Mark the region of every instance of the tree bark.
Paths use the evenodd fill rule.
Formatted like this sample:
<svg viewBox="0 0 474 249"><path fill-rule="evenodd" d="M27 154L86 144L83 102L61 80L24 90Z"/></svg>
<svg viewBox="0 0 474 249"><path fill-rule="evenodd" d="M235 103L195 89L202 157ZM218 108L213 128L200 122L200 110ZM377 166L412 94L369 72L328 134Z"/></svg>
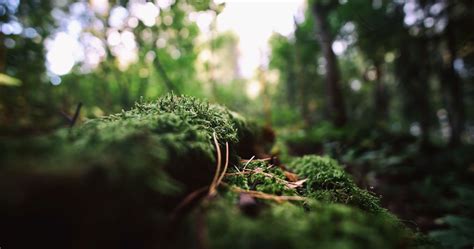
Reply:
<svg viewBox="0 0 474 249"><path fill-rule="evenodd" d="M389 101L388 96L386 89L386 88L382 79L383 78L382 71L382 65L380 61L375 61L374 65L375 67L376 72L376 76L374 96L375 113L376 117L376 121L386 121L389 115L388 111L388 105Z"/></svg>
<svg viewBox="0 0 474 249"><path fill-rule="evenodd" d="M310 126L311 122L310 117L308 105L308 100L306 90L307 92L307 80L305 67L303 62L301 58L301 54L299 49L295 43L295 70L296 74L295 80L298 82L297 87L298 88L297 93L294 91L298 98L298 104L300 108L300 112L302 116L305 126Z"/></svg>
<svg viewBox="0 0 474 249"><path fill-rule="evenodd" d="M4 41L4 34L0 32L0 73L6 72L5 71L6 61L6 57L7 49L5 48Z"/></svg>
<svg viewBox="0 0 474 249"><path fill-rule="evenodd" d="M312 7L312 13L315 21L316 33L326 61L326 85L328 108L329 115L334 125L339 126L343 126L347 120L344 100L343 98L340 79L340 72L338 66L337 59L332 49L333 38L330 29L329 24L327 19L331 6L320 4L322 3L315 2Z"/></svg>
<svg viewBox="0 0 474 249"><path fill-rule="evenodd" d="M402 40L405 45L400 47L400 55L397 59L396 64L396 75L399 79L399 84L401 88L402 92L401 96L403 105L403 115L408 122L418 122L421 131L420 138L422 145L426 145L429 144L429 133L432 118L429 98L430 88L428 84L430 69L425 60L429 55L427 39L423 38L415 38L407 36Z"/></svg>
<svg viewBox="0 0 474 249"><path fill-rule="evenodd" d="M429 144L429 133L431 125L431 109L429 97L429 75L430 71L429 66L427 63L419 61L417 62L416 57L412 62L417 64L412 66L417 70L412 72L411 78L415 79L414 85L414 94L417 99L415 103L417 106L415 106L419 114L419 120L421 132L421 137L422 145L426 145ZM418 58L429 58L428 44L428 40L425 38L421 38L416 42L415 50L417 50L417 54Z"/></svg>
<svg viewBox="0 0 474 249"><path fill-rule="evenodd" d="M448 118L451 129L450 138L450 145L458 145L461 141L461 136L464 129L465 113L464 108L461 79L454 69L454 62L456 58L456 41L451 22L446 28L445 39L446 37L446 48L445 54L447 54L446 59L443 63L443 67L440 78L445 103L448 114Z"/></svg>

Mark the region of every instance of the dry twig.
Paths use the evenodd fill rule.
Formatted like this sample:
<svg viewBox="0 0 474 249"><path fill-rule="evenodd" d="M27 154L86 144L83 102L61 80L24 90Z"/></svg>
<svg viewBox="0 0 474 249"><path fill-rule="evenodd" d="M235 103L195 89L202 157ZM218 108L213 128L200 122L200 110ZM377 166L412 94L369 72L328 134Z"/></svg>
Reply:
<svg viewBox="0 0 474 249"><path fill-rule="evenodd" d="M215 194L216 190L216 189L221 182L224 177L226 171L227 171L229 160L229 146L227 142L226 143L226 159L224 167L222 171L223 172L220 172L222 160L221 152L220 147L215 133L214 131L213 136L214 142L216 147L217 155L217 160L216 171L212 182L209 188L209 192L208 195L211 196Z"/></svg>
<svg viewBox="0 0 474 249"><path fill-rule="evenodd" d="M228 167L229 159L229 146L227 142L226 143L226 159L225 163L224 168L214 187L218 187L225 175Z"/></svg>
<svg viewBox="0 0 474 249"><path fill-rule="evenodd" d="M254 161L270 161L273 159L270 157L266 158L260 159L254 159ZM248 159L242 159L241 161L242 163L246 163L250 161L252 161L253 157L255 157L254 155L252 158L247 160Z"/></svg>
<svg viewBox="0 0 474 249"><path fill-rule="evenodd" d="M259 191L247 190L242 189L238 187L228 185L228 184L223 183L223 184L231 189L231 191L238 193L244 193L249 195L255 198L262 199L271 200L275 201L279 203L286 201L307 201L308 199L304 197L298 196L281 196L264 193Z"/></svg>
<svg viewBox="0 0 474 249"><path fill-rule="evenodd" d="M213 179L209 188L209 195L213 195L215 192L215 184L217 181L219 177L221 164L221 152L220 148L216 135L215 131L213 134L214 143L216 148L217 158L217 162L215 174Z"/></svg>
<svg viewBox="0 0 474 249"><path fill-rule="evenodd" d="M255 157L256 156L252 156L245 164L243 168L244 171L249 164Z"/></svg>

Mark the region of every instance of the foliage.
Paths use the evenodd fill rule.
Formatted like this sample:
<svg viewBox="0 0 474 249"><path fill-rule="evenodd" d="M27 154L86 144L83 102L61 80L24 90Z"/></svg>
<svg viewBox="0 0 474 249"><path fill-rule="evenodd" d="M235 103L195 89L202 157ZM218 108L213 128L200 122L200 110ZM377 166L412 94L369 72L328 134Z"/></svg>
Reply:
<svg viewBox="0 0 474 249"><path fill-rule="evenodd" d="M452 215L449 215L439 220L444 224L449 225L449 229L434 231L430 232L430 236L437 240L441 241L446 248L465 248L470 246L474 244L474 240L472 239L472 235L474 232L474 219Z"/></svg>
<svg viewBox="0 0 474 249"><path fill-rule="evenodd" d="M19 86L21 85L21 81L17 79L4 74L0 74L0 85L7 86Z"/></svg>

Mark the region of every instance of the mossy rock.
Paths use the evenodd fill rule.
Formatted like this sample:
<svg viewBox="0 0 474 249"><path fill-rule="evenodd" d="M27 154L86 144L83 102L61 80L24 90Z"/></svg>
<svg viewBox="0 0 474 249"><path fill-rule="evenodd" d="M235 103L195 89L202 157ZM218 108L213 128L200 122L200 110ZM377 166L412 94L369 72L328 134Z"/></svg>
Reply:
<svg viewBox="0 0 474 249"><path fill-rule="evenodd" d="M11 169L15 171L34 169L43 172L56 174L73 169L85 174L89 171L106 173L108 180L117 181L134 179L155 188L159 192L168 192L167 186L176 185L172 191L175 195L176 186L190 190L207 185L214 175L216 150L213 141L214 132L223 151L225 142L230 143L232 163L236 163L238 159L232 148L239 142L238 128L242 130L246 120L236 118L226 108L193 98L168 95L153 102L139 102L131 110L89 121L80 127L69 130L62 130L50 136L30 139L13 145L10 141L3 143L5 159L1 167L5 170ZM155 186L163 182L167 175L171 176L169 181L178 180L165 186ZM27 153L23 159L17 152Z"/></svg>
<svg viewBox="0 0 474 249"><path fill-rule="evenodd" d="M169 95L152 102L139 102L130 110L90 121L81 126L40 137L0 141L0 244L6 248L28 248L44 244L51 248L199 248L206 239L208 248L409 248L419 239L378 204L378 199L366 191L359 189L345 172L331 159L311 156L293 160L286 169L262 160L241 163L239 156L249 146L260 140L258 126L226 108L193 98ZM215 197L205 196L216 172L216 149L213 139L213 133L217 138L220 149L225 152L225 143L229 144L229 170ZM254 202L256 209L241 204L243 195ZM181 213L174 212L184 201L187 208ZM288 178L294 173L299 176L300 181ZM294 197L295 201L282 200L283 197ZM191 201L185 201L191 196L196 197ZM270 197L261 199L252 195Z"/></svg>
<svg viewBox="0 0 474 249"><path fill-rule="evenodd" d="M238 142L237 126L245 124L244 120L237 121L226 108L193 98L168 95L153 102L139 102L131 110L89 121L78 127L42 137L26 138L21 141L0 141L1 154L0 165L0 208L2 224L1 233L17 246L32 243L22 237L25 233L41 241L49 241L51 247L68 247L74 237L84 233L84 237L76 246L83 247L113 247L133 241L142 241L137 247L154 244L158 234L168 226L167 216L187 194L210 184L216 169L216 150L213 140L214 132L223 151L225 142L230 143L232 164L239 160L233 148ZM117 235L127 232L127 236Z"/></svg>
<svg viewBox="0 0 474 249"><path fill-rule="evenodd" d="M206 243L208 248L373 248L440 248L437 244L422 235L416 234L409 230L394 216L380 206L378 199L370 193L357 187L350 177L335 161L329 158L316 156L306 156L292 161L288 167L299 174L301 184L296 188L283 169L258 160L244 163L230 170L226 178L227 188L221 192L221 198L210 205L206 211L207 239L192 243ZM254 210L249 211L248 203L242 203L242 196L253 192L259 192L279 197L289 196L306 198L298 201L278 201L254 198ZM202 215L202 210L194 214L194 217Z"/></svg>

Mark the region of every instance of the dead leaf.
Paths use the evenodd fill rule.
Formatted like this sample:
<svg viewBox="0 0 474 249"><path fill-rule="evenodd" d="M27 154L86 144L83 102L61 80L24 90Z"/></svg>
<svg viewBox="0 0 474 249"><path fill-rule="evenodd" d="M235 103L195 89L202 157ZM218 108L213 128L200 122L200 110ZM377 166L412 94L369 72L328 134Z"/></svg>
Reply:
<svg viewBox="0 0 474 249"><path fill-rule="evenodd" d="M287 187L291 189L295 189L303 186L303 184L309 179L302 179L304 180L300 180L295 182L291 182L287 183Z"/></svg>
<svg viewBox="0 0 474 249"><path fill-rule="evenodd" d="M286 171L284 171L285 177L291 182L297 182L299 179L297 175L293 173Z"/></svg>
<svg viewBox="0 0 474 249"><path fill-rule="evenodd" d="M262 173L265 171L261 168L257 168L252 171L255 173Z"/></svg>

